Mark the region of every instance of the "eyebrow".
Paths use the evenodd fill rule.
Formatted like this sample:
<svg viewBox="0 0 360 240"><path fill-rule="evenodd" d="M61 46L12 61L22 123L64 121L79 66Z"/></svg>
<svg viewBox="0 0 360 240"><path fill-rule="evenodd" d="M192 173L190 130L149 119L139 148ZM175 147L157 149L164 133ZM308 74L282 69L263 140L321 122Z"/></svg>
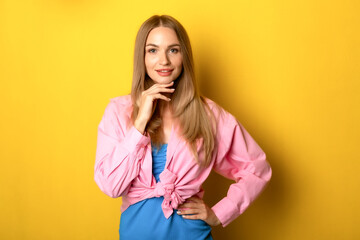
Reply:
<svg viewBox="0 0 360 240"><path fill-rule="evenodd" d="M150 43L146 45L146 47L151 46L156 47L160 47L158 45L151 43ZM176 46L179 46L180 48L180 44L172 44L168 46L168 48Z"/></svg>

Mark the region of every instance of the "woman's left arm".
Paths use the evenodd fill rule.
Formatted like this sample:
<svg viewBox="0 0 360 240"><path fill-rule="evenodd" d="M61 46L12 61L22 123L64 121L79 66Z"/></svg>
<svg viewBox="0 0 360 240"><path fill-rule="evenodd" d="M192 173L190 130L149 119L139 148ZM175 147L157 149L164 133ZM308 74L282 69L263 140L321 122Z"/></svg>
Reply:
<svg viewBox="0 0 360 240"><path fill-rule="evenodd" d="M186 208L186 210L181 210L180 214L189 219L202 219L210 225L215 226L220 224L224 227L245 211L254 200L255 200L265 187L271 178L272 172L270 165L266 160L266 155L242 125L230 114L226 112L225 115L219 122L218 150L214 166L214 170L225 177L236 181L231 185L226 196L214 206L211 208L206 205L203 200L196 197L191 198L178 208Z"/></svg>
<svg viewBox="0 0 360 240"><path fill-rule="evenodd" d="M232 221L245 211L264 189L270 180L272 175L272 170L269 164L266 160L266 155L256 142L241 124L230 113L226 113L227 119L221 131L222 136L219 144L218 155L214 167L215 171L227 178L235 180L235 183L230 185L227 195L210 209L214 211L224 228Z"/></svg>

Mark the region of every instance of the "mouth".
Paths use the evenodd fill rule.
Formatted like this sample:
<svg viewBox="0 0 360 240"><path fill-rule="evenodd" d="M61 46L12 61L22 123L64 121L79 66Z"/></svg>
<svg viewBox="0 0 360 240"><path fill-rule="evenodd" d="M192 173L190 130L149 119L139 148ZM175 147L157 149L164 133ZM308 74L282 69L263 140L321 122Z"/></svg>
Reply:
<svg viewBox="0 0 360 240"><path fill-rule="evenodd" d="M155 71L160 72L170 72L174 70L172 69L158 69Z"/></svg>
<svg viewBox="0 0 360 240"><path fill-rule="evenodd" d="M174 69L158 69L156 70L159 75L162 76L167 76L171 75L171 74Z"/></svg>

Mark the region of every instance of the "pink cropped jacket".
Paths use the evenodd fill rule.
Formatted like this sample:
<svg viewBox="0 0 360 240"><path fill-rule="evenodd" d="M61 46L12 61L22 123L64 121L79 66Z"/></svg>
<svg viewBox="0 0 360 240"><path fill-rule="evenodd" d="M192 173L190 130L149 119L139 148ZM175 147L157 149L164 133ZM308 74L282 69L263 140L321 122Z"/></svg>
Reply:
<svg viewBox="0 0 360 240"><path fill-rule="evenodd" d="M241 124L229 113L220 107L216 109L216 105L211 99L205 99L216 117L216 147L213 153L210 165L206 167L199 166L196 162L188 144L179 136L179 127L175 124L173 125L168 143L165 169L160 175L160 181L157 183L152 173L152 163L151 140L148 134L142 135L131 123L132 106L131 95L112 98L106 108L98 128L98 134L95 165L95 181L101 190L107 195L114 198L122 197L121 212L125 211L130 205L148 198L164 196L162 207L165 217L169 218L175 209L188 198L192 196L203 197L202 185L209 175L212 169L223 176L235 181L229 188L227 195L211 208L224 227L245 211L248 207L262 191L270 180L272 173L271 167L266 160L266 155ZM204 157L201 150L202 141L196 142L199 158Z"/></svg>

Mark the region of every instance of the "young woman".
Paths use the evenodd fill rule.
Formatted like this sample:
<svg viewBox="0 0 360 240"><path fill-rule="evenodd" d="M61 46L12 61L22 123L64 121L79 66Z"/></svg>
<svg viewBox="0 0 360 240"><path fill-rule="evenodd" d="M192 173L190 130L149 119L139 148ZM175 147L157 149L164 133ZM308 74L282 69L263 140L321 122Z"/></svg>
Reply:
<svg viewBox="0 0 360 240"><path fill-rule="evenodd" d="M234 117L211 100L200 95L195 82L193 59L189 38L183 26L175 19L166 15L155 15L144 22L137 34L135 46L133 81L131 95L121 96L113 98L108 105L99 126L95 168L95 181L103 192L113 198L122 197L121 217L119 233L121 240L134 239L173 239L184 239L191 240L212 239L211 228L220 224L224 227L241 214L261 192L271 178L272 171L262 150L239 122ZM209 175L212 169L224 176L236 181L230 186L227 196L210 208L202 199L203 193L202 185Z"/></svg>

